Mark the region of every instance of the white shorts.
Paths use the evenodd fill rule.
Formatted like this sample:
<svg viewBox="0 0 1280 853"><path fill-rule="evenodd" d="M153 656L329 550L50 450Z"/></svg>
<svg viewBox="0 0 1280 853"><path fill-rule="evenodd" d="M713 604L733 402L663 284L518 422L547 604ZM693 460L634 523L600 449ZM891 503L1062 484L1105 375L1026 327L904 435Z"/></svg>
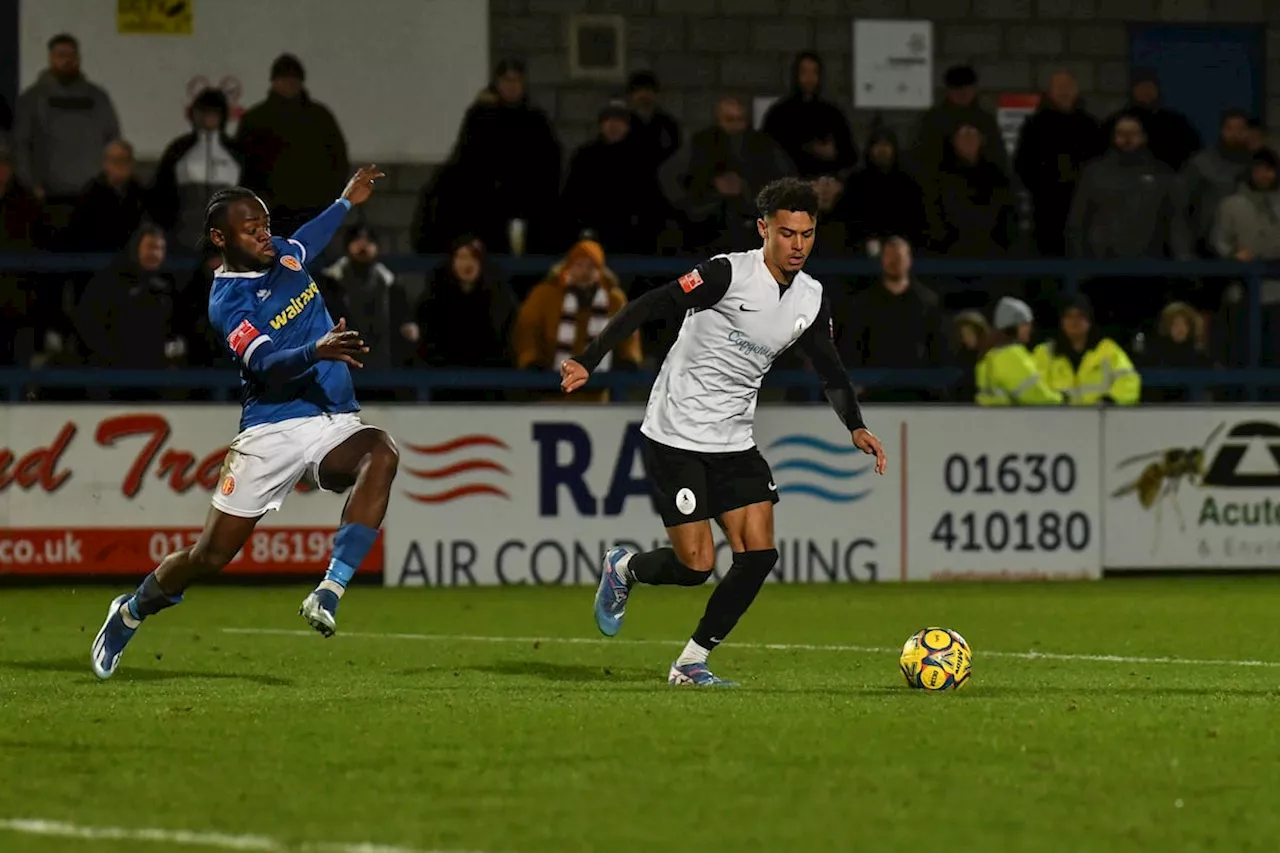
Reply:
<svg viewBox="0 0 1280 853"><path fill-rule="evenodd" d="M248 518L260 516L269 510L278 510L303 477L319 489L319 465L329 452L360 431L375 428L364 424L356 412L306 417L253 426L240 433L230 445L212 502L216 509L229 515Z"/></svg>

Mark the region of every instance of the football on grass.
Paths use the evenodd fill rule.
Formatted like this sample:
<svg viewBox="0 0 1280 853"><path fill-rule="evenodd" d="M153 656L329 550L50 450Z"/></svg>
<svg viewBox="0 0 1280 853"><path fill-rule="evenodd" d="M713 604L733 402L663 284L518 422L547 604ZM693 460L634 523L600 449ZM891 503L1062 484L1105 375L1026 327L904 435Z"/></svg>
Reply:
<svg viewBox="0 0 1280 853"><path fill-rule="evenodd" d="M955 631L937 627L929 627L914 634L905 642L900 658L900 667L909 687L931 691L958 689L966 684L971 676L972 654L969 646L963 637Z"/></svg>

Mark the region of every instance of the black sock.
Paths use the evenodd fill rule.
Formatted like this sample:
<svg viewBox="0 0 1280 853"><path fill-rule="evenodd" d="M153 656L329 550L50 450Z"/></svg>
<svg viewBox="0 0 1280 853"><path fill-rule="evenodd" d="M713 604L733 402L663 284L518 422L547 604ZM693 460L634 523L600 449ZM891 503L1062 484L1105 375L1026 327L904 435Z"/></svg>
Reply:
<svg viewBox="0 0 1280 853"><path fill-rule="evenodd" d="M775 566L779 555L775 549L735 553L731 567L710 596L703 616L692 638L695 643L709 650L714 648L724 640L753 602L764 582Z"/></svg>
<svg viewBox="0 0 1280 853"><path fill-rule="evenodd" d="M677 558L673 549L668 547L633 555L628 564L628 570L636 582L651 585L671 585L694 586L701 585L710 577L711 571L699 572L686 566Z"/></svg>
<svg viewBox="0 0 1280 853"><path fill-rule="evenodd" d="M170 596L161 589L153 571L143 581L137 589L129 603L131 612L135 618L144 619L166 608L181 603L182 595Z"/></svg>

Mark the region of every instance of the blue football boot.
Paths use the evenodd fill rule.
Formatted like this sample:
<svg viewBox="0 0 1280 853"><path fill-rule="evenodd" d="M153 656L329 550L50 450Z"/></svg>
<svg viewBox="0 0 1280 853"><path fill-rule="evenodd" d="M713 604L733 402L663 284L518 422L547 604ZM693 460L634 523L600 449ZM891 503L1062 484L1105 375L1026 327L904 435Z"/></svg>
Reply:
<svg viewBox="0 0 1280 853"><path fill-rule="evenodd" d="M681 665L677 662L672 664L669 672L668 683L674 686L719 687L737 687L736 683L723 680L711 673L706 664L701 662Z"/></svg>
<svg viewBox="0 0 1280 853"><path fill-rule="evenodd" d="M333 636L336 632L336 613L340 600L337 594L328 589L316 589L308 595L300 607L299 613L310 626L326 638Z"/></svg>
<svg viewBox="0 0 1280 853"><path fill-rule="evenodd" d="M599 630L605 636L611 637L617 635L620 631L630 591L630 585L623 569L619 568L620 563L631 556L632 552L620 547L615 547L608 550L604 555L600 580L594 603L595 620Z"/></svg>
<svg viewBox="0 0 1280 853"><path fill-rule="evenodd" d="M113 675L125 648L136 632L140 620L130 628L121 609L131 598L132 594L123 594L112 600L106 619L91 646L91 660L93 671L99 679L106 680Z"/></svg>

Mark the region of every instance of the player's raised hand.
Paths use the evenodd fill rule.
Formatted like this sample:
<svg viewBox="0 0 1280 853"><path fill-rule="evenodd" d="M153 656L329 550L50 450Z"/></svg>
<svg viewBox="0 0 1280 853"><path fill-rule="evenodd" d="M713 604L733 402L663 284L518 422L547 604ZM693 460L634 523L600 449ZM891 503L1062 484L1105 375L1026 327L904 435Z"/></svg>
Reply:
<svg viewBox="0 0 1280 853"><path fill-rule="evenodd" d="M368 200L372 193L375 179L385 177L385 173L378 169L377 165L371 164L360 168L351 179L344 191L342 197L350 201L352 205L359 205Z"/></svg>
<svg viewBox="0 0 1280 853"><path fill-rule="evenodd" d="M364 343L358 331L346 329L345 318L341 318L334 327L316 342L316 355L319 360L341 361L353 367L362 368L363 364L355 357L370 351Z"/></svg>
<svg viewBox="0 0 1280 853"><path fill-rule="evenodd" d="M561 386L564 393L571 393L584 385L589 377L588 371L578 362L572 359L568 359L562 363L560 370L562 378Z"/></svg>
<svg viewBox="0 0 1280 853"><path fill-rule="evenodd" d="M883 476L887 467L887 456L879 439L867 429L861 428L852 432L852 440L854 445L865 453L876 457L876 473Z"/></svg>

